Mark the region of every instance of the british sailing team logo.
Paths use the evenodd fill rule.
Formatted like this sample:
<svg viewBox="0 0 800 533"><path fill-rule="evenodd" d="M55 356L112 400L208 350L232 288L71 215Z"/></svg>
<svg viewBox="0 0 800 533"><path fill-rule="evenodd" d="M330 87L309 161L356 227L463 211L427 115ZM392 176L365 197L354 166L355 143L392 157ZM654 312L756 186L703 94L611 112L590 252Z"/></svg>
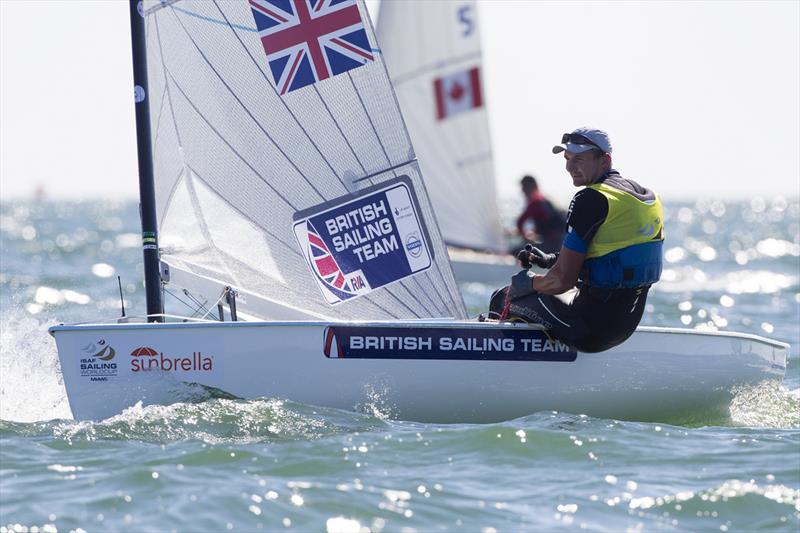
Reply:
<svg viewBox="0 0 800 533"><path fill-rule="evenodd" d="M80 358L80 373L81 377L87 377L92 381L106 381L111 377L117 376L117 363L113 361L117 351L104 339L101 339L96 342L89 344L82 349L85 355Z"/></svg>
<svg viewBox="0 0 800 533"><path fill-rule="evenodd" d="M354 196L349 194L295 213L293 230L311 272L327 304L336 305L427 270L431 267L433 255L422 217L417 214L412 182L406 175L366 189Z"/></svg>

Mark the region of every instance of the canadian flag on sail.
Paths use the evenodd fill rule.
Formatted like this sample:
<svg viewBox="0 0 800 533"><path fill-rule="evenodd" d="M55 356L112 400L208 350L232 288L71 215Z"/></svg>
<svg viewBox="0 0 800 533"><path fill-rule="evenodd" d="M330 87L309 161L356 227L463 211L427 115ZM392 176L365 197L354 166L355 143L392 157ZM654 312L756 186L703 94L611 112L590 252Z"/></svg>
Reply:
<svg viewBox="0 0 800 533"><path fill-rule="evenodd" d="M477 66L469 70L457 72L434 80L434 88L436 100L437 120L441 120L472 109L478 108L483 105L479 70Z"/></svg>

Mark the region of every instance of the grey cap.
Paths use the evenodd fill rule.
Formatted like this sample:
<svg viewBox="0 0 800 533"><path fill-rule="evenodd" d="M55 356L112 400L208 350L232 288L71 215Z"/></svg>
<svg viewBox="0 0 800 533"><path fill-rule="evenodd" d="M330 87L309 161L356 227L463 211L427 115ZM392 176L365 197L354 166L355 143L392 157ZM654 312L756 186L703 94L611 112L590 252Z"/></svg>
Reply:
<svg viewBox="0 0 800 533"><path fill-rule="evenodd" d="M612 153L612 148L608 134L604 131L596 128L584 127L576 129L562 137L562 144L552 147L552 153L557 154L566 151L572 153L580 153L594 149L599 149L606 153ZM572 142L576 139L569 139L568 137L574 135L579 135L592 142Z"/></svg>

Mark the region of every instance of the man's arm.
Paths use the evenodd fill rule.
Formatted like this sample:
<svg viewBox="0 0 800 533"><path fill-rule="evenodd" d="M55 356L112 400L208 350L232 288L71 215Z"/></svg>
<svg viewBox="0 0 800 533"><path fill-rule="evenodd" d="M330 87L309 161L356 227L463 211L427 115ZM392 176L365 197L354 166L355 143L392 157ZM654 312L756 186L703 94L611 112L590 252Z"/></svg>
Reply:
<svg viewBox="0 0 800 533"><path fill-rule="evenodd" d="M560 294L573 288L577 282L586 254L578 252L562 246L557 261L547 273L541 276L534 276L532 284L535 291L545 294Z"/></svg>

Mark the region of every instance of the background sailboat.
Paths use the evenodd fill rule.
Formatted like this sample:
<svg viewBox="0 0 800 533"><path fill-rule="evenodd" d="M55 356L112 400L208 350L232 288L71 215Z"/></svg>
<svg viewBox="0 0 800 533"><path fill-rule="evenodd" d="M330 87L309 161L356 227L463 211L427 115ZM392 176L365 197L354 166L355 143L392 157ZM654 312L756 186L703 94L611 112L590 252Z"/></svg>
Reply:
<svg viewBox="0 0 800 533"><path fill-rule="evenodd" d="M478 14L475 1L456 2L431 0L425 2L389 1L381 3L377 27L378 37L406 123L415 147L444 240L450 247L456 276L461 280L503 282L517 270L514 261L507 256L508 250L497 205L494 166L486 100ZM464 249L483 252L485 254L464 253Z"/></svg>

